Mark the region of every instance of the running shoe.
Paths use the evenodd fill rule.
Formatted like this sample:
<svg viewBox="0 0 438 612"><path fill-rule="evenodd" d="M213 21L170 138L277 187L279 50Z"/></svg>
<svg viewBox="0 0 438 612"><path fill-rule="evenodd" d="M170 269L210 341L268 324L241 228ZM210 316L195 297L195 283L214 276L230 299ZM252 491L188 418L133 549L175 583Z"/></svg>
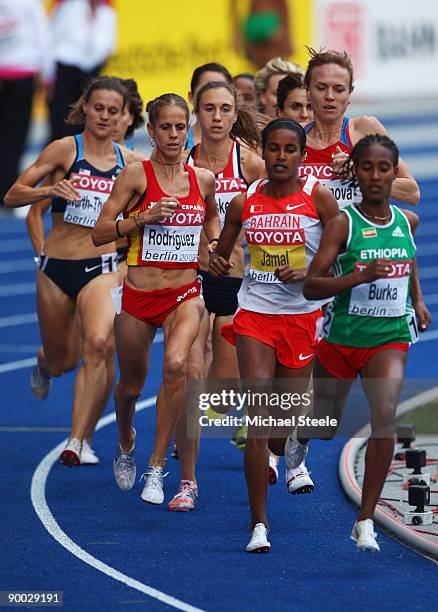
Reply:
<svg viewBox="0 0 438 612"><path fill-rule="evenodd" d="M60 456L60 462L64 465L69 467L78 466L80 465L80 459L82 447L82 441L76 438L70 438L68 441L66 446L62 452Z"/></svg>
<svg viewBox="0 0 438 612"><path fill-rule="evenodd" d="M269 482L271 485L275 485L277 483L278 479L278 464L279 458L275 455L269 451Z"/></svg>
<svg viewBox="0 0 438 612"><path fill-rule="evenodd" d="M296 435L296 429L294 433L289 436L288 437L285 444L284 454L287 468L296 468L303 463L308 452L308 444L302 444L297 440Z"/></svg>
<svg viewBox="0 0 438 612"><path fill-rule="evenodd" d="M47 398L51 389L52 385L52 381L50 376L48 377L43 376L38 365L36 365L31 372L30 384L33 395L39 400L43 400Z"/></svg>
<svg viewBox="0 0 438 612"><path fill-rule="evenodd" d="M296 494L311 493L314 488L314 484L303 461L297 468L286 468L286 481L288 488L289 493Z"/></svg>
<svg viewBox="0 0 438 612"><path fill-rule="evenodd" d="M356 521L352 529L351 538L356 544L359 549L363 551L373 552L379 552L380 548L376 540L377 535L374 530L374 525L373 520L369 519L358 521Z"/></svg>
<svg viewBox="0 0 438 612"><path fill-rule="evenodd" d="M145 484L141 494L141 498L144 502L152 504L162 504L164 500L163 479L169 473L163 474L163 468L159 467L148 466L147 471L141 476L140 480L145 479Z"/></svg>
<svg viewBox="0 0 438 612"><path fill-rule="evenodd" d="M246 548L246 552L259 553L266 553L270 551L271 545L269 541L267 540L268 530L263 523L257 523L254 528L252 532L250 540Z"/></svg>
<svg viewBox="0 0 438 612"><path fill-rule="evenodd" d="M136 468L134 452L135 446L135 438L136 432L133 428L134 440L134 444L130 452L125 452L121 447L119 442L117 445L115 456L113 463L113 471L116 482L120 489L125 490L131 490L134 484L136 477Z"/></svg>
<svg viewBox="0 0 438 612"><path fill-rule="evenodd" d="M245 448L248 431L247 425L243 425L237 429L234 435L230 441L237 449L243 451Z"/></svg>
<svg viewBox="0 0 438 612"><path fill-rule="evenodd" d="M96 465L99 463L99 459L96 455L94 451L86 439L84 439L82 445L81 453L80 458L80 465Z"/></svg>
<svg viewBox="0 0 438 612"><path fill-rule="evenodd" d="M204 413L204 415L213 420L219 419L222 420L227 416L227 413L221 413L214 410L210 405Z"/></svg>
<svg viewBox="0 0 438 612"><path fill-rule="evenodd" d="M198 496L198 490L197 485L194 481L186 480L182 480L178 492L168 504L168 509L174 511L189 511L194 510Z"/></svg>

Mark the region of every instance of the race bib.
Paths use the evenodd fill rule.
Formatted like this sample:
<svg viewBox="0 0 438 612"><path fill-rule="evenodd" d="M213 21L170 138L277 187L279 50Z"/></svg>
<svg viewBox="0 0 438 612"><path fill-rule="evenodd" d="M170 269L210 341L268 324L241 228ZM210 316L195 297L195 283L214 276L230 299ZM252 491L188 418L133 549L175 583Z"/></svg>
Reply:
<svg viewBox="0 0 438 612"><path fill-rule="evenodd" d="M279 266L287 266L291 268L306 268L305 234L298 218L287 214L278 214L276 215L265 215L261 217L252 217L247 224L245 235L250 256L250 265L249 274L254 281L267 283L282 282L273 274Z"/></svg>
<svg viewBox="0 0 438 612"><path fill-rule="evenodd" d="M391 262L391 270L386 278L379 279L370 283L366 283L356 286L351 290L351 294L349 308L349 314L360 316L383 317L398 317L405 314L408 294L408 288L410 272L412 267L412 262L409 260L401 262L399 261ZM370 264L356 261L354 271L361 271Z"/></svg>
<svg viewBox="0 0 438 612"><path fill-rule="evenodd" d="M198 259L198 254L201 226L187 226L149 225L144 227L143 234L142 259L145 262L164 262L187 263L195 263Z"/></svg>
<svg viewBox="0 0 438 612"><path fill-rule="evenodd" d="M220 178L216 177L215 183L216 187L216 202L220 220L220 226L222 230L224 225L226 212L231 201L234 197L246 191L247 186L244 180L239 177L237 178Z"/></svg>
<svg viewBox="0 0 438 612"><path fill-rule="evenodd" d="M360 203L362 198L360 190L357 186L355 189L333 172L332 166L320 163L318 164L306 164L299 167L299 176L303 178L305 176L310 174L316 178L319 182L330 190L337 201L338 205L341 209L350 204L356 203Z"/></svg>
<svg viewBox="0 0 438 612"><path fill-rule="evenodd" d="M90 174L82 173L72 173L70 178L77 181L75 188L80 194L81 198L79 201L67 201L64 217L64 222L91 228L95 226L98 217L103 206L110 194L115 180L102 177L95 177Z"/></svg>

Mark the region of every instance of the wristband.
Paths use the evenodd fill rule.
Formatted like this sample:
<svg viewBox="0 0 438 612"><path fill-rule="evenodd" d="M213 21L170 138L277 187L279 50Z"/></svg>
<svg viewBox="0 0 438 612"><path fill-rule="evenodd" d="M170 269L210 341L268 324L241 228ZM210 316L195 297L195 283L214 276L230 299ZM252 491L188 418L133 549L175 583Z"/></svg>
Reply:
<svg viewBox="0 0 438 612"><path fill-rule="evenodd" d="M116 221L115 230L116 230L116 234L118 238L123 238L119 230L118 224L123 220L121 219L120 219Z"/></svg>
<svg viewBox="0 0 438 612"><path fill-rule="evenodd" d="M219 238L214 238L210 240L208 244L210 244L214 242L218 242L219 240Z"/></svg>

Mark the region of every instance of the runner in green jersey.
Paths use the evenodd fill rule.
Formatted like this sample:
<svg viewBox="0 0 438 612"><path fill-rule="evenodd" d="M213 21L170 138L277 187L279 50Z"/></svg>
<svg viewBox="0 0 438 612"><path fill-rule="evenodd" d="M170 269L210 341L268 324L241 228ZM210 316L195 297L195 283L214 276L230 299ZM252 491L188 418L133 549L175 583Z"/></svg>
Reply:
<svg viewBox="0 0 438 612"><path fill-rule="evenodd" d="M408 346L430 323L431 317L423 301L416 265L415 246L412 235L418 224L418 217L410 211L402 211L390 204L390 194L393 181L397 176L399 155L396 145L388 137L376 134L363 137L354 147L345 165L345 176L352 186L359 186L363 196L360 204L349 206L329 223L324 231L318 252L309 268L304 286L304 297L312 300L336 297L327 309L321 339L317 346L314 370L314 411L326 415L328 406L332 416L340 417L353 381L359 373L370 408L372 436L368 442L361 508L351 536L360 549L379 551L372 519L393 455L394 445L394 417L402 384ZM289 437L285 447L286 462L289 468L301 463L307 452L307 442L312 433L301 428L298 432L298 439ZM336 430L335 426L327 436L331 438ZM333 265L334 276L327 275ZM412 306L407 302L410 295Z"/></svg>

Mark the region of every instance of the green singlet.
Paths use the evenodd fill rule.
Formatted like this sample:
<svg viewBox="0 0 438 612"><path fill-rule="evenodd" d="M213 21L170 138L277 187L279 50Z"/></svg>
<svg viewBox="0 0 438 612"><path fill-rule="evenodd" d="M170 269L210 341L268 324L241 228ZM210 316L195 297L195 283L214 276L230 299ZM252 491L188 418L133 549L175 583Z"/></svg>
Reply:
<svg viewBox="0 0 438 612"><path fill-rule="evenodd" d="M418 330L414 311L409 302L409 289L416 249L408 219L400 209L391 205L391 220L385 225L375 224L362 215L356 205L349 205L341 211L347 215L349 222L349 234L345 252L338 255L333 267L336 278L363 269L377 258L388 258L391 262L391 270L387 277L368 283L364 283L337 295L327 308L322 331L322 337L331 342L337 344L362 348L375 347L394 342L415 342L418 338Z"/></svg>

